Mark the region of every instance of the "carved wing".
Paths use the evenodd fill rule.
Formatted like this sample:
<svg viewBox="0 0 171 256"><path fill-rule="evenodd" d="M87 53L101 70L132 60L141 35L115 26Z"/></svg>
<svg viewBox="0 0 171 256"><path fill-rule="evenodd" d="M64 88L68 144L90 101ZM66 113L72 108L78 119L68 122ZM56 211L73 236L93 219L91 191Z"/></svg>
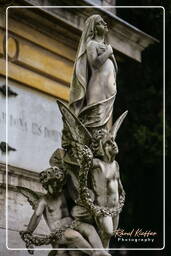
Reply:
<svg viewBox="0 0 171 256"><path fill-rule="evenodd" d="M128 112L129 111L125 111L115 122L112 128L111 129L111 133L113 136L115 140L118 131L120 127Z"/></svg>
<svg viewBox="0 0 171 256"><path fill-rule="evenodd" d="M65 152L63 149L59 148L52 154L52 155L49 161L49 163L53 168L53 166L57 166L62 169L63 167L63 160Z"/></svg>
<svg viewBox="0 0 171 256"><path fill-rule="evenodd" d="M70 142L70 147L67 148L67 151L66 156L68 153L68 158L66 162L73 164L78 164L80 167L78 178L79 191L79 195L77 201L78 204L82 205L87 204L87 209L93 208L93 199L91 194L90 196L90 191L88 188L88 174L92 164L93 154L89 146L92 140L91 134L89 132L86 128L76 116L60 101L57 101L58 105L63 116L64 126L65 130L66 129L65 125L66 126L70 133L70 139L68 135L67 139L71 141ZM65 131L62 132L65 133ZM76 163L73 162L75 161Z"/></svg>
<svg viewBox="0 0 171 256"><path fill-rule="evenodd" d="M90 133L89 132L79 119L75 116L65 104L58 100L57 99L57 103L62 114L63 118L64 126L62 138L62 145L66 152L64 159L65 162L70 164L73 165L79 165L79 161L80 155L84 146L89 146L92 138Z"/></svg>
<svg viewBox="0 0 171 256"><path fill-rule="evenodd" d="M64 123L65 123L69 130L71 134L73 140L83 145L85 145L89 146L91 141L91 135L84 125L81 122L70 110L65 104L58 100L57 99L57 103L59 107L62 114Z"/></svg>
<svg viewBox="0 0 171 256"><path fill-rule="evenodd" d="M24 187L18 186L17 187L17 192L21 193L24 197L25 196L32 207L33 211L36 208L39 200L44 194L39 192L35 192L30 189Z"/></svg>

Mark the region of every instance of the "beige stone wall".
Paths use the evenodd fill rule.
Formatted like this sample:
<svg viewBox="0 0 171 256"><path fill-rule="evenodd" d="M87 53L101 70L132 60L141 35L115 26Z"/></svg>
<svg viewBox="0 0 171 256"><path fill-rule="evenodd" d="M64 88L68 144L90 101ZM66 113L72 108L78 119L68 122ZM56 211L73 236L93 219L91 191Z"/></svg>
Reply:
<svg viewBox="0 0 171 256"><path fill-rule="evenodd" d="M69 83L71 79L73 63L75 56L75 51L58 40L50 37L32 27L12 18L9 18L9 24L8 55L9 59L8 66L8 71L9 85L12 90L18 93L18 97L9 97L9 112L20 120L25 107L28 108L27 98L31 92L35 99L35 104L37 101L37 106L43 106L47 110L47 103L51 101L54 106L54 124L57 131L57 126L61 127L61 120L57 120L59 111L54 99L59 98L67 102L69 95ZM33 211L26 198L16 191L16 186L21 186L29 188L35 191L43 191L39 182L38 175L35 171L39 173L43 167L39 164L43 156L40 157L39 152L44 153L44 159L48 158L46 162L57 146L57 141L52 142L52 138L45 138L38 134L35 138L31 138L29 132L23 134L23 130L17 123L17 119L13 118L14 124L12 131L9 124L9 130L12 141L9 137L9 145L16 148L16 152L8 152L9 161L10 166L13 163L9 168L8 183L9 181L8 198L8 248L24 248L25 246L19 235L19 230L25 230ZM0 249L4 256L13 255L20 256L28 255L28 251L10 251L5 249L6 231L6 223L5 167L5 154L0 152L1 159L0 172ZM5 43L5 19L1 15L0 20L0 87L6 84L5 77L6 70L5 59L6 50ZM37 160L30 160L30 164L24 163L24 158L27 160L29 154L34 152L31 148L42 144L41 142L47 145L42 145L37 154ZM47 234L49 231L43 219L35 232L38 234ZM0 137L1 141L5 141L5 118L1 112L0 123L2 133ZM39 116L39 120L35 117L32 121L40 126L40 119L42 118L48 129L49 118L53 116L47 112L47 118ZM0 93L1 103L1 110L6 116L5 109L5 96ZM47 255L47 251L37 252L35 255ZM30 145L28 149L26 141L32 141L37 144ZM25 116L28 122L31 118L28 112ZM30 109L30 112L35 111L39 115L38 109ZM41 141L41 137L48 141ZM55 144L50 149L49 145ZM29 90L33 87L33 91ZM22 146L19 145L21 141ZM44 168L48 167L47 164ZM50 98L46 97L53 96Z"/></svg>
<svg viewBox="0 0 171 256"><path fill-rule="evenodd" d="M69 84L71 79L74 56L75 56L75 51L66 46L59 41L48 37L48 36L34 29L11 18L9 18L9 22L8 24L9 28L8 51L9 60L8 69L8 77L27 86L32 87L51 95L65 100L67 102L69 95ZM1 16L0 21L0 31L1 35L0 40L0 74L5 76L5 59L1 58L5 56L6 49L5 44L5 26L4 21Z"/></svg>

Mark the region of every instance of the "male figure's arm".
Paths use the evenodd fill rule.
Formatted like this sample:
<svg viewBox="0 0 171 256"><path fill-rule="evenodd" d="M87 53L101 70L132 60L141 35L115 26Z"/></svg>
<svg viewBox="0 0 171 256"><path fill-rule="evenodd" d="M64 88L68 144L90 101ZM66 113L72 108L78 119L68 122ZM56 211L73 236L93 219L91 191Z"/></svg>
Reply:
<svg viewBox="0 0 171 256"><path fill-rule="evenodd" d="M119 164L115 161L116 166L117 170L117 174L118 184L118 188L119 196L123 197L123 200L125 198L125 194L126 194L123 187L120 177Z"/></svg>
<svg viewBox="0 0 171 256"><path fill-rule="evenodd" d="M119 195L125 196L125 191L124 191L122 183L120 177L118 181L119 189Z"/></svg>

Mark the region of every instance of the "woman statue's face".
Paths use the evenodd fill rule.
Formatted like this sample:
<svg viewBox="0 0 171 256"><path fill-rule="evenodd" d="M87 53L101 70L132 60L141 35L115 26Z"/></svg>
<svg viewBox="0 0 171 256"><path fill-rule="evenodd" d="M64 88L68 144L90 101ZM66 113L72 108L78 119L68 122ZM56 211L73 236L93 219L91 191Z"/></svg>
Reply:
<svg viewBox="0 0 171 256"><path fill-rule="evenodd" d="M97 17L95 24L95 29L96 33L100 35L105 33L108 32L107 24L106 23L102 18L103 17L98 16L100 17Z"/></svg>

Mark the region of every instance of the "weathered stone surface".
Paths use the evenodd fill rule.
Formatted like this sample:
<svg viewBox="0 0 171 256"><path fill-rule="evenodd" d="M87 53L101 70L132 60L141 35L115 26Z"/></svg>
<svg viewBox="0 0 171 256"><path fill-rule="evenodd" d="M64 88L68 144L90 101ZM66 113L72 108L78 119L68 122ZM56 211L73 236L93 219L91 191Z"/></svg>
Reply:
<svg viewBox="0 0 171 256"><path fill-rule="evenodd" d="M8 190L8 211L6 211L7 209L5 206L5 200L6 198L4 189L2 189L0 195L0 200L1 212L0 210L1 216L0 223L0 227L4 229L6 228L6 214L8 214L7 217L8 222L7 220L9 230L14 230L17 232L22 231L20 230L25 230L30 218L33 214L33 210L30 205L26 198L21 194L16 192L11 189ZM46 224L45 223L43 217L41 221L41 222L37 229L35 233L40 234L48 234L49 230Z"/></svg>
<svg viewBox="0 0 171 256"><path fill-rule="evenodd" d="M2 256L28 256L30 255L27 250L16 250L14 249L21 248L25 248L24 242L23 242L19 236L19 233L15 231L9 231L9 236L10 240L9 241L8 248L15 248L12 250L8 250L5 243L0 243L0 252L3 252ZM38 251L38 249L35 253L36 256L47 256L49 251L45 250ZM0 239L1 241L5 241L6 239L6 233L5 229L0 229ZM41 248L43 249L44 247L42 246ZM17 241L17 245L16 243ZM47 246L46 248L48 248Z"/></svg>
<svg viewBox="0 0 171 256"><path fill-rule="evenodd" d="M6 226L6 213L7 215L7 223L9 232L8 233L8 247L13 248L25 248L25 246L21 238L20 239L19 231L24 230L25 230L29 221L29 220L33 213L33 211L30 205L25 197L19 193L16 192L11 189L8 190L8 211L6 211L5 202L6 197L5 194L5 189L1 188L0 195L0 212L1 216L0 223L0 240L2 241L6 240L4 238ZM43 218L42 219L40 223L40 224L36 230L35 234L42 234L46 235L49 234L49 230ZM47 248L51 248L48 246L44 247Z"/></svg>
<svg viewBox="0 0 171 256"><path fill-rule="evenodd" d="M8 120L8 143L11 147L16 149L16 151L10 151L8 155L8 163L11 165L30 170L39 172L49 166L48 160L57 147L60 147L61 141L61 137L62 123L61 116L56 103L56 99L32 89L25 87L14 82L9 81L9 85L18 95L15 97L11 96L8 100L8 113L6 113L5 104L5 98L2 94L0 95L1 101L2 106L0 112L0 120L1 134L0 141L5 141L5 135L6 117ZM2 162L5 162L5 155L0 151ZM5 80L1 79L0 83L2 86L5 82Z"/></svg>

